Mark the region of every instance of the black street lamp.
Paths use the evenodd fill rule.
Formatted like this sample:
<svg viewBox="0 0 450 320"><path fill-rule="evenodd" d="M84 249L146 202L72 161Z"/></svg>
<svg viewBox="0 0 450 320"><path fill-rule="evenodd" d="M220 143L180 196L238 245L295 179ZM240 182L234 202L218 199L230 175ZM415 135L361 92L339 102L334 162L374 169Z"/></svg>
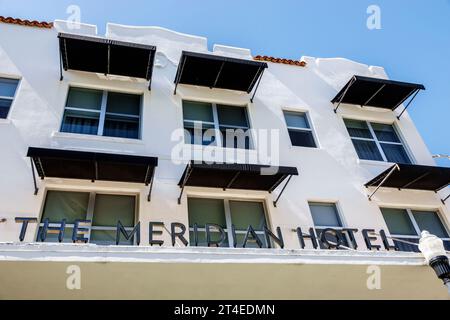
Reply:
<svg viewBox="0 0 450 320"><path fill-rule="evenodd" d="M421 238L419 242L419 248L425 257L428 264L432 267L439 279L441 279L447 287L450 295L450 266L446 251L442 240L436 236L431 234L427 231L423 231Z"/></svg>

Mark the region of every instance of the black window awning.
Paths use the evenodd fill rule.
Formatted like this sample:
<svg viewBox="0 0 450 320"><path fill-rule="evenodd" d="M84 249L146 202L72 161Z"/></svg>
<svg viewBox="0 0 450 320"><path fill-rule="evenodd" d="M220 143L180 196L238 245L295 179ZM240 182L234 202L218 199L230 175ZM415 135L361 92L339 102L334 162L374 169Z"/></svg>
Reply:
<svg viewBox="0 0 450 320"><path fill-rule="evenodd" d="M425 87L421 84L410 83L374 78L354 75L331 102L333 103L339 103L335 109L335 113L341 103L363 106L368 106L378 108L394 110L412 96L413 97L405 108L406 109L420 90L425 90Z"/></svg>
<svg viewBox="0 0 450 320"><path fill-rule="evenodd" d="M175 79L175 95L178 84L184 84L240 91L244 92L251 93L255 86L255 94L264 71L268 67L267 63L263 62L220 56L209 54L183 51L178 67Z"/></svg>
<svg viewBox="0 0 450 320"><path fill-rule="evenodd" d="M372 197L380 187L396 188L400 189L410 189L432 191L436 192L446 187L450 184L450 168L408 164L396 164L379 175L370 181L364 186L369 187L376 187L376 190L369 197L370 200Z"/></svg>
<svg viewBox="0 0 450 320"><path fill-rule="evenodd" d="M74 70L123 76L146 79L151 82L154 62L156 50L155 46L118 41L109 39L63 33L59 34L61 64L64 70ZM61 80L62 78L62 69L61 71Z"/></svg>
<svg viewBox="0 0 450 320"><path fill-rule="evenodd" d="M289 179L274 204L276 205L281 194L284 190L292 176L298 175L298 170L294 167L278 167L278 171L274 174L267 175L263 174L265 169L270 168L269 166L242 164L212 164L191 162L186 168L180 180L179 185L182 189L178 200L180 204L183 191L185 186L204 187L210 188L233 189L255 190L273 192L284 180Z"/></svg>
<svg viewBox="0 0 450 320"><path fill-rule="evenodd" d="M138 183L143 183L152 186L155 170L158 164L158 158L152 157L89 152L66 150L36 148L30 147L27 154L35 168L37 173L42 180L47 177L56 178L77 179L90 180L94 182L97 180ZM35 194L37 194L38 189L35 181ZM34 169L32 171L34 178Z"/></svg>

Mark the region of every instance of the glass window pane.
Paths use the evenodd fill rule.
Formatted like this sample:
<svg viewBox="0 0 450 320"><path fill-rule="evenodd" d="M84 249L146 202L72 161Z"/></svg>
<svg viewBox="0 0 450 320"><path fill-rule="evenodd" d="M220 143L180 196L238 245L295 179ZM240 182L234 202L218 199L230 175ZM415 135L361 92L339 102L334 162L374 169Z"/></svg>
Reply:
<svg viewBox="0 0 450 320"><path fill-rule="evenodd" d="M213 116L212 105L209 103L198 102L188 101L183 101L183 116L185 120L194 120L199 121L214 122Z"/></svg>
<svg viewBox="0 0 450 320"><path fill-rule="evenodd" d="M284 114L286 121L288 127L305 128L310 128L307 117L305 113L288 112L284 112Z"/></svg>
<svg viewBox="0 0 450 320"><path fill-rule="evenodd" d="M47 218L49 219L50 223L59 223L65 218L67 224L74 224L76 220L85 220L86 216L89 199L89 193L79 192L48 191L47 194L43 213L42 217L42 221Z"/></svg>
<svg viewBox="0 0 450 320"><path fill-rule="evenodd" d="M90 239L90 243L96 244L99 245L116 245L116 230L92 230L91 233ZM123 235L121 234L119 245L127 245L129 246L134 244L134 237L127 241ZM128 233L131 233L132 230L129 230Z"/></svg>
<svg viewBox="0 0 450 320"><path fill-rule="evenodd" d="M345 124L349 133L351 137L355 137L364 138L374 139L368 127L366 122L354 120L344 119Z"/></svg>
<svg viewBox="0 0 450 320"><path fill-rule="evenodd" d="M352 139L353 144L360 159L370 160L383 161L383 159L381 155L375 142L373 141L366 141L362 140Z"/></svg>
<svg viewBox="0 0 450 320"><path fill-rule="evenodd" d="M116 227L119 220L124 227L135 227L135 196L113 195L109 195L97 194L95 198L95 203L93 219L93 226L109 226Z"/></svg>
<svg viewBox="0 0 450 320"><path fill-rule="evenodd" d="M215 140L216 142L215 135L214 126L207 124L198 124L194 125L194 123L186 121L184 124L185 134L185 143L188 144L209 145L215 145Z"/></svg>
<svg viewBox="0 0 450 320"><path fill-rule="evenodd" d="M7 97L14 97L18 83L18 80L13 79L1 78L0 79L0 96Z"/></svg>
<svg viewBox="0 0 450 320"><path fill-rule="evenodd" d="M8 99L0 99L0 118L6 119L8 115L10 107L12 103L12 100Z"/></svg>
<svg viewBox="0 0 450 320"><path fill-rule="evenodd" d="M136 116L140 115L140 110L141 96L139 95L119 93L113 92L109 92L108 94L106 111L112 113L117 113L129 115L136 115Z"/></svg>
<svg viewBox="0 0 450 320"><path fill-rule="evenodd" d="M101 105L103 92L98 90L87 89L79 88L70 88L67 101L67 107L87 109L99 110L101 109Z"/></svg>
<svg viewBox="0 0 450 320"><path fill-rule="evenodd" d="M188 207L189 225L192 229L196 222L199 228L204 228L206 224L217 224L226 230L226 221L224 208L224 204L223 200L217 199L210 199L192 198L188 198Z"/></svg>
<svg viewBox="0 0 450 320"><path fill-rule="evenodd" d="M222 143L224 148L250 149L250 143L251 139L250 137L251 133L247 130L243 129L239 129L223 128L221 126L220 131L222 135Z"/></svg>
<svg viewBox="0 0 450 320"><path fill-rule="evenodd" d="M319 203L309 203L310 208L314 223L315 226L336 227L342 227L342 226L335 204Z"/></svg>
<svg viewBox="0 0 450 320"><path fill-rule="evenodd" d="M99 113L86 111L70 110L66 110L64 114L61 132L84 134L96 135L98 134L99 118Z"/></svg>
<svg viewBox="0 0 450 320"><path fill-rule="evenodd" d="M133 139L139 139L139 119L137 118L128 117L112 115L107 114L105 118L105 122L103 132L103 136L116 137L126 138Z"/></svg>
<svg viewBox="0 0 450 320"><path fill-rule="evenodd" d="M382 208L381 210L385 221L388 227L389 231L392 235L403 235L418 236L411 221L406 210L402 209Z"/></svg>
<svg viewBox="0 0 450 320"><path fill-rule="evenodd" d="M436 212L418 211L412 211L414 217L421 231L425 230L441 238L448 238L449 236L437 213Z"/></svg>
<svg viewBox="0 0 450 320"><path fill-rule="evenodd" d="M263 231L266 224L265 212L264 207L262 202L238 201L230 201L231 221L237 230L247 230L250 225L256 230Z"/></svg>
<svg viewBox="0 0 450 320"><path fill-rule="evenodd" d="M231 126L238 126L248 128L249 126L247 119L246 113L246 109L243 107L228 106L222 105L218 105L217 107L219 123L220 125Z"/></svg>
<svg viewBox="0 0 450 320"><path fill-rule="evenodd" d="M380 141L393 142L401 142L396 133L392 125L383 124L375 123L371 123L371 125L375 133L375 134Z"/></svg>
<svg viewBox="0 0 450 320"><path fill-rule="evenodd" d="M388 144L381 143L381 146L385 154L387 159L389 162L400 163L410 164L411 162L403 146L402 145L398 145Z"/></svg>
<svg viewBox="0 0 450 320"><path fill-rule="evenodd" d="M315 148L316 146L313 135L311 131L291 130L289 130L289 135L293 146L298 146Z"/></svg>

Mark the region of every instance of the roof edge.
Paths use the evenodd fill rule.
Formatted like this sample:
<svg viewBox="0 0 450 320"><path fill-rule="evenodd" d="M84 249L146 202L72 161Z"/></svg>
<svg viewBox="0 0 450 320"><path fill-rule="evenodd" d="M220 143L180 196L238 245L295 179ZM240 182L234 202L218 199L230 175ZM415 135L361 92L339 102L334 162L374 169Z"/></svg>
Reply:
<svg viewBox="0 0 450 320"><path fill-rule="evenodd" d="M0 22L3 23L9 24L13 24L30 27L35 27L40 28L49 29L53 28L53 22L40 21L23 19L8 17L0 16Z"/></svg>

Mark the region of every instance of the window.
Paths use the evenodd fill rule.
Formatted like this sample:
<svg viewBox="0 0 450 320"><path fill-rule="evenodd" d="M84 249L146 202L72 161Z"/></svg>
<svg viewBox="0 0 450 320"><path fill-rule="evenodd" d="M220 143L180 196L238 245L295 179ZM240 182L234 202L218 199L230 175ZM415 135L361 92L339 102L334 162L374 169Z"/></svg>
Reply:
<svg viewBox="0 0 450 320"><path fill-rule="evenodd" d="M65 109L61 131L73 133L135 139L139 139L140 131L141 96L137 95L78 88L70 88Z"/></svg>
<svg viewBox="0 0 450 320"><path fill-rule="evenodd" d="M284 115L287 125L288 130L292 145L294 146L298 146L316 148L316 144L314 139L312 130L310 126L308 118L306 113L292 112L284 111Z"/></svg>
<svg viewBox="0 0 450 320"><path fill-rule="evenodd" d="M336 230L343 230L343 225L340 218L336 205L334 203L330 203L310 202L309 205L318 238L320 239L321 233L324 229L329 228ZM341 239L345 247L349 247L349 243L346 232L342 232L343 237ZM337 239L332 235L327 233L326 237L330 242L335 243Z"/></svg>
<svg viewBox="0 0 450 320"><path fill-rule="evenodd" d="M16 91L18 84L19 81L14 79L0 78L0 118L6 119L15 96Z"/></svg>
<svg viewBox="0 0 450 320"><path fill-rule="evenodd" d="M433 211L421 211L406 209L381 208L382 214L392 237L393 237L410 242L418 243L422 231L426 230L439 237L446 240L444 242L447 250L450 250L450 239L449 234L440 218L438 213ZM420 252L417 246L396 240L393 241L400 251L411 251Z"/></svg>
<svg viewBox="0 0 450 320"><path fill-rule="evenodd" d="M403 144L397 134L395 128L391 125L376 123L372 123L365 121L361 121L345 119L344 121L358 155L360 159L381 161L410 164L411 162Z"/></svg>
<svg viewBox="0 0 450 320"><path fill-rule="evenodd" d="M247 149L251 148L250 128L246 108L242 107L231 106L201 102L183 101L183 112L185 135L185 143L201 145L213 145L221 147Z"/></svg>
<svg viewBox="0 0 450 320"><path fill-rule="evenodd" d="M77 220L90 220L92 223L90 234L84 236L90 240L88 242L101 245L116 245L116 233L118 220L124 226L126 231L130 233L134 229L136 218L136 197L128 195L113 195L82 192L48 191L46 197L45 203L38 234L37 241L41 241L41 233L43 229L45 219L49 219L50 227L60 227L62 220L66 218L66 225L63 242L72 243L73 229ZM48 231L45 242L58 242L58 238L59 232L53 233ZM128 241L121 235L121 245L133 245L133 240Z"/></svg>
<svg viewBox="0 0 450 320"><path fill-rule="evenodd" d="M194 225L197 225L197 231L198 246L207 246L207 242L205 230L206 224L217 224L224 230L227 236L221 247L233 247L233 240L232 225L235 230L237 247L243 247L243 242L249 226L252 226L263 245L263 247L267 247L267 244L264 233L264 228L267 224L264 206L263 202L253 201L245 201L197 198L188 198L189 229L190 231L190 245L195 247L195 233ZM220 241L220 232L216 229L211 228L211 240L216 241ZM250 237L246 247L252 247L257 248L259 247L254 239Z"/></svg>

